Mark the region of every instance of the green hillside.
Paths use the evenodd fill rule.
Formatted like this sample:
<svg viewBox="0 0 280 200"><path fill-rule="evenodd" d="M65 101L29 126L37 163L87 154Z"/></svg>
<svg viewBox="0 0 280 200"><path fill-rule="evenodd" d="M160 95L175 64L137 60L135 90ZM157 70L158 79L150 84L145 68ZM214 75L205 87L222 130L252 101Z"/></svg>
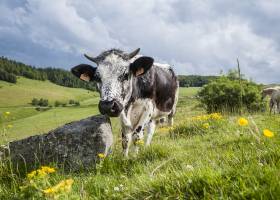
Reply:
<svg viewBox="0 0 280 200"><path fill-rule="evenodd" d="M5 125L9 124L13 126L6 135L1 135L0 144L10 140L19 139L33 134L46 132L68 122L87 117L98 113L96 106L99 96L96 92L89 91L84 89L70 88L57 85L47 81L41 81L29 79L20 76L16 84L0 81L0 113L8 112L12 113L9 118L5 123ZM55 101L67 102L72 99L80 102L81 106L76 107L72 106L62 107L53 107L46 111L37 111L30 103L33 98L43 98L48 99L51 105L53 105ZM0 125L4 126L3 120L0 119Z"/></svg>
<svg viewBox="0 0 280 200"><path fill-rule="evenodd" d="M4 81L0 81L0 107L28 106L31 102L32 98L47 98L52 103L56 100L63 101L67 101L70 99L83 100L88 99L97 94L84 89L69 88L57 85L52 83L48 81L40 81L29 79L23 77L19 77L16 84L10 83Z"/></svg>

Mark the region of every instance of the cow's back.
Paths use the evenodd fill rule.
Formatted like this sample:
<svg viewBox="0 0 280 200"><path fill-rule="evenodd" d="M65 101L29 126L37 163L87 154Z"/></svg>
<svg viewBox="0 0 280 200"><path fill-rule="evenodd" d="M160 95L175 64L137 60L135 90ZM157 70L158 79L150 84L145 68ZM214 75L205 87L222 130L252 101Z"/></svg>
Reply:
<svg viewBox="0 0 280 200"><path fill-rule="evenodd" d="M157 109L163 112L170 112L172 109L176 99L176 93L178 86L177 82L177 78L174 72L171 67L167 66L162 66L154 65L147 73L142 76L138 77L134 82L133 92L132 97L133 100L139 99L144 99L148 98L154 101Z"/></svg>

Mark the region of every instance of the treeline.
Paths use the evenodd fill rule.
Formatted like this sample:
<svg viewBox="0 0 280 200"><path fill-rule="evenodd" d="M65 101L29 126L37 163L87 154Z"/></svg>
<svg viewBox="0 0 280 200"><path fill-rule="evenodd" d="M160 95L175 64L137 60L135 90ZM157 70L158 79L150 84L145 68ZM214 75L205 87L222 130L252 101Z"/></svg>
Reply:
<svg viewBox="0 0 280 200"><path fill-rule="evenodd" d="M36 67L24 64L23 63L8 59L4 57L0 57L0 80L7 81L7 82L16 83L17 77L15 76L22 76L30 79L39 80L43 81L48 80L56 84L67 87L78 88L83 88L91 90L95 90L95 86L94 83L86 83L80 80L73 76L71 72L62 69L52 68L51 67L45 68L36 68Z"/></svg>
<svg viewBox="0 0 280 200"><path fill-rule="evenodd" d="M217 76L208 76L192 75L180 75L178 76L179 82L180 87L202 87L202 86L207 84L212 80L214 80L218 78Z"/></svg>

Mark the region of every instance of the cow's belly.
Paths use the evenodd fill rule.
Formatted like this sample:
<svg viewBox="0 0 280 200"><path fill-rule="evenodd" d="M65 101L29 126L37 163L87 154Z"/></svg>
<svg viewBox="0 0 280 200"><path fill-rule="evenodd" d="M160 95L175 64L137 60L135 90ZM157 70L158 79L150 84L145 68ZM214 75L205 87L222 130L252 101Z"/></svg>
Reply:
<svg viewBox="0 0 280 200"><path fill-rule="evenodd" d="M128 111L127 116L131 123L132 128L134 131L137 127L142 126L143 126L146 124L152 119L156 120L157 119L167 116L172 111L165 112L158 109L152 99L138 99L131 105Z"/></svg>
<svg viewBox="0 0 280 200"><path fill-rule="evenodd" d="M167 111L162 111L158 109L155 107L152 115L152 119L158 119L166 116L170 114L171 111L165 112Z"/></svg>
<svg viewBox="0 0 280 200"><path fill-rule="evenodd" d="M144 124L142 123L146 123L147 120L151 118L153 111L153 105L152 100L148 99L137 99L130 107L127 116L129 119L131 123L132 127L132 129L136 129L138 126Z"/></svg>

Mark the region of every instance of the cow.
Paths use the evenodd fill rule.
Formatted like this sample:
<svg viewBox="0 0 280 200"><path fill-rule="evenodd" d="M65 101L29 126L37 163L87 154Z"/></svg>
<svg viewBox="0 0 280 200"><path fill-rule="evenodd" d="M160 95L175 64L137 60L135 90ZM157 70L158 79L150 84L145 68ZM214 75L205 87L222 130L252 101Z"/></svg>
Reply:
<svg viewBox="0 0 280 200"><path fill-rule="evenodd" d="M123 153L126 158L128 156L130 144L133 142L135 152L138 153L139 147L138 142L144 138L144 128L147 131L146 146L150 145L155 129L157 120L163 118L167 118L169 124L173 126L173 117L175 113L178 99L179 83L175 74L171 66L167 64L163 64L155 63L152 57L137 55L141 49L139 48L130 53L126 53L118 49L112 49L102 52L99 56L95 57L84 54L86 58L95 63L97 67L86 64L81 64L72 68L71 72L80 79L86 81L96 81L97 89L100 95L100 100L98 105L100 113L112 117L119 117L121 122L122 141Z"/></svg>
<svg viewBox="0 0 280 200"><path fill-rule="evenodd" d="M275 86L275 87L264 88L262 91L261 96L262 94L262 101L266 96L270 96L270 98L272 94L275 90L276 91L280 90L280 87L279 86Z"/></svg>
<svg viewBox="0 0 280 200"><path fill-rule="evenodd" d="M274 109L274 113L275 115L275 110L276 108L276 112L280 113L280 90L277 90L273 92L271 96L270 103L270 114L271 114L273 109Z"/></svg>

